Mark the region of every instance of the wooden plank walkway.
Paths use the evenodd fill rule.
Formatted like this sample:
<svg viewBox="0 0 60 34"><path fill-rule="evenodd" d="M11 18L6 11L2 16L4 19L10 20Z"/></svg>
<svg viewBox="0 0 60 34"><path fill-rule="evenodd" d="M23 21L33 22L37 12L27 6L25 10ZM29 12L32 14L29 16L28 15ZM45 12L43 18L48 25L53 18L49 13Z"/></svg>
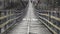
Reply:
<svg viewBox="0 0 60 34"><path fill-rule="evenodd" d="M35 18L37 17L34 15L34 8L33 8L31 3L29 3L29 6L28 11L26 16L20 24L19 24L11 30L8 34L51 34L51 32L49 32L49 31L42 23L38 21L39 20Z"/></svg>

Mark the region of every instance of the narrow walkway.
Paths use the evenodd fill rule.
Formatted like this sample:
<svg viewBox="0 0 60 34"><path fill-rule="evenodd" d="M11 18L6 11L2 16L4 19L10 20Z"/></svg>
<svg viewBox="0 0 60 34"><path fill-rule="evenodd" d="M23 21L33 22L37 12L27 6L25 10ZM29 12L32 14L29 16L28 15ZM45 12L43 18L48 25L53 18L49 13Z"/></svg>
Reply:
<svg viewBox="0 0 60 34"><path fill-rule="evenodd" d="M35 15L34 14L34 9L31 3L30 2L30 7L29 5L30 10L29 10L31 15L30 16L31 19L30 24L30 29L29 29L31 34L51 34L51 32L49 32L49 30L41 23L37 20Z"/></svg>
<svg viewBox="0 0 60 34"><path fill-rule="evenodd" d="M29 3L29 6L28 11L26 16L21 23L17 25L14 29L9 32L8 34L29 34L30 31L30 34L51 34L48 29L41 24L35 17L36 17L34 14L34 8L33 8L31 3Z"/></svg>

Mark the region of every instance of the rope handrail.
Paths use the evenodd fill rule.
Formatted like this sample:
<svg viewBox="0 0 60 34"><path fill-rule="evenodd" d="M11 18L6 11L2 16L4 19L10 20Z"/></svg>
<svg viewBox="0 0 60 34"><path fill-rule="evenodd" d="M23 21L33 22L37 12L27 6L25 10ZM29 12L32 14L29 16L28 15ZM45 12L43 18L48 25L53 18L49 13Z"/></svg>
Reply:
<svg viewBox="0 0 60 34"><path fill-rule="evenodd" d="M18 17L17 17L13 19L8 20L8 21L0 25L0 28L4 27L5 25L9 23L9 22L19 18L20 17L22 17L20 16Z"/></svg>
<svg viewBox="0 0 60 34"><path fill-rule="evenodd" d="M0 21L1 20L5 18L13 15L15 14L12 14L8 15L0 17Z"/></svg>
<svg viewBox="0 0 60 34"><path fill-rule="evenodd" d="M48 20L47 19L40 16L39 15L40 18L46 21L54 27L59 30L60 30L60 27L59 27Z"/></svg>
<svg viewBox="0 0 60 34"><path fill-rule="evenodd" d="M37 11L43 12L47 12L50 13L48 12L55 13L58 11L55 11L43 10L42 11L35 9Z"/></svg>
<svg viewBox="0 0 60 34"><path fill-rule="evenodd" d="M46 14L38 13L38 14L46 16L54 19L58 21L60 21L60 18L50 15Z"/></svg>
<svg viewBox="0 0 60 34"><path fill-rule="evenodd" d="M40 19L39 18L40 22L41 22L49 29L55 34L57 34L57 32L56 32L45 23Z"/></svg>

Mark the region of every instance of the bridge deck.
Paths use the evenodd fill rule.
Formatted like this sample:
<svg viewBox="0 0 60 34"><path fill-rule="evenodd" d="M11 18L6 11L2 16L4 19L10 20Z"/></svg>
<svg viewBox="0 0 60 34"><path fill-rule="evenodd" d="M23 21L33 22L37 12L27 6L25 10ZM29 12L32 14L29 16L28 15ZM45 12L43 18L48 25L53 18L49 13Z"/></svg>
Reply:
<svg viewBox="0 0 60 34"><path fill-rule="evenodd" d="M21 23L17 24L18 25L14 27L8 34L30 34L28 33L33 34L52 34L42 23L38 21L39 20L35 18L37 17L34 15L34 9L31 2L30 4L29 2L29 6L27 14Z"/></svg>

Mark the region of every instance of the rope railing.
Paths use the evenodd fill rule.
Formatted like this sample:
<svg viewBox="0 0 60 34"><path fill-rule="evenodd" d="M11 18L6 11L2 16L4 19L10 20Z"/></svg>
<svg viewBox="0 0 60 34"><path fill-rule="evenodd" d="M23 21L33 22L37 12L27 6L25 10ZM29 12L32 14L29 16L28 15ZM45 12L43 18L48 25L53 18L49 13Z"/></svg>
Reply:
<svg viewBox="0 0 60 34"><path fill-rule="evenodd" d="M0 21L1 20L10 16L14 15L15 14L12 14L8 15L0 17Z"/></svg>
<svg viewBox="0 0 60 34"><path fill-rule="evenodd" d="M7 18L11 16L13 17L13 15L16 16L12 19L10 19L5 22L2 24L0 24L0 28L6 27L4 26L6 25L12 21L13 21L19 18L23 17L23 15L22 15L24 11L23 11L19 13L18 13L5 16L0 17L0 21L1 20L5 18L9 19ZM4 30L4 32L5 32L5 31ZM3 33L3 32L2 31L2 33Z"/></svg>
<svg viewBox="0 0 60 34"><path fill-rule="evenodd" d="M59 18L55 16L50 15L41 13L38 14L41 15L49 17L58 21L60 21L60 18Z"/></svg>
<svg viewBox="0 0 60 34"><path fill-rule="evenodd" d="M4 8L2 10L0 10L0 34L4 33L4 34L6 34L6 33L4 33L5 32L8 30L9 28L12 27L12 25L14 25L22 20L24 17L26 13L28 8L28 3L29 1L22 1L22 0L18 0L16 1L14 0L10 2L10 1L7 0L6 1L4 1L5 3L3 3L4 4ZM5 5L5 4L7 4ZM2 1L3 2L3 1ZM14 1L15 1L15 2Z"/></svg>
<svg viewBox="0 0 60 34"><path fill-rule="evenodd" d="M35 14L36 16L39 20L41 22L51 31L54 33L52 34L60 34L60 6L59 8L60 4L59 0L46 0L42 2L38 0L37 2L41 2L39 3L34 3L37 5L34 5L35 10Z"/></svg>
<svg viewBox="0 0 60 34"><path fill-rule="evenodd" d="M54 24L50 21L40 16L39 17L47 22L57 29L60 30L60 26L59 28L58 26Z"/></svg>
<svg viewBox="0 0 60 34"><path fill-rule="evenodd" d="M5 25L9 23L9 22L19 18L20 17L22 17L20 16L18 17L17 17L13 19L11 19L0 25L0 28L4 27Z"/></svg>
<svg viewBox="0 0 60 34"><path fill-rule="evenodd" d="M51 31L55 34L59 34L60 28L57 24L55 24L54 25L54 21L53 22L49 20L49 19L53 20L51 19L57 20L55 22L56 23L56 22L59 23L60 23L60 19L59 17L55 16L49 14L49 12L46 13L45 11L45 13L41 11L37 11L39 10L35 11L35 15L36 14L39 16L37 17L40 21L40 23L42 19L42 23ZM54 27L56 30L56 31L53 29ZM51 28L52 25L53 28ZM59 22L57 22L58 20ZM56 13L55 12L55 14L56 14ZM46 17L45 18L45 16L46 16ZM48 17L48 18L47 19L47 17ZM44 20L44 21L43 22L43 20ZM49 24L51 25L48 25Z"/></svg>
<svg viewBox="0 0 60 34"><path fill-rule="evenodd" d="M40 23L41 22L50 30L55 34L57 34L57 32L56 32L43 21L44 20L39 19Z"/></svg>

